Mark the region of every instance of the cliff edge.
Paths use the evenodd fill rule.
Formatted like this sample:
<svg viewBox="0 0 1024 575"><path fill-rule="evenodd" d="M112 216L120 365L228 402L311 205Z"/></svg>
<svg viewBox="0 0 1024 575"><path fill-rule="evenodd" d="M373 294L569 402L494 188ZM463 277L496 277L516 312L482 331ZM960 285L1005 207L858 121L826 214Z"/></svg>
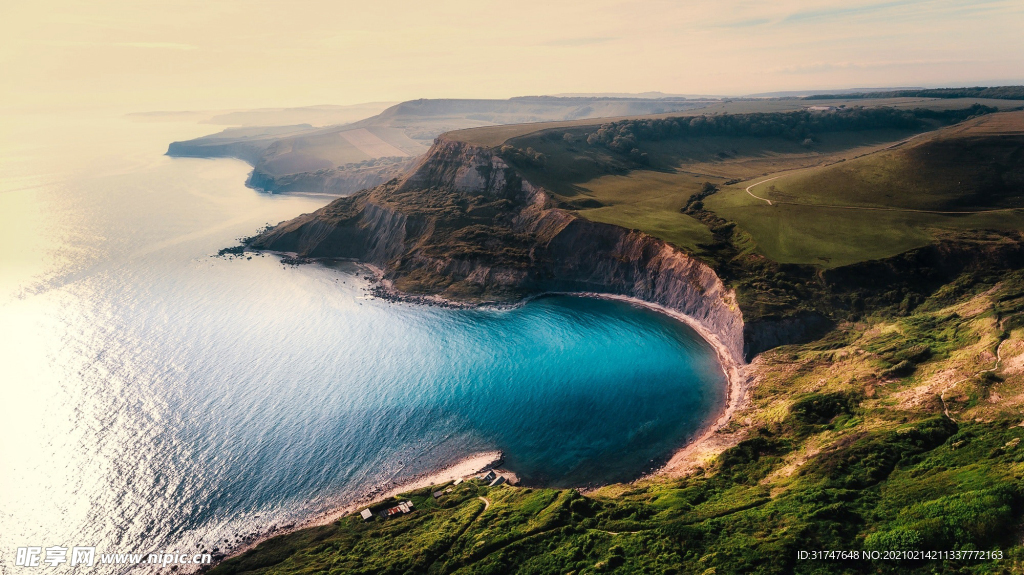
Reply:
<svg viewBox="0 0 1024 575"><path fill-rule="evenodd" d="M529 182L494 151L441 137L408 175L334 201L320 210L282 223L250 241L253 248L295 253L305 257L349 258L375 265L384 270L384 279L401 292L475 303L516 301L543 292L589 292L622 295L654 303L692 318L727 349L738 365L749 353L744 344L744 322L733 291L728 289L709 266L665 242L641 232L589 221L558 207L544 189Z"/></svg>

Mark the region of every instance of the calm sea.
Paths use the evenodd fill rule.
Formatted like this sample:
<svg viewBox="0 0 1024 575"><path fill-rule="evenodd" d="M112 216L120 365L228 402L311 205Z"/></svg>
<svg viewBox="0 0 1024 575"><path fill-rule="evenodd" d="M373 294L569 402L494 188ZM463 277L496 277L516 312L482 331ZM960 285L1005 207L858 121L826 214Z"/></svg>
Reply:
<svg viewBox="0 0 1024 575"><path fill-rule="evenodd" d="M172 159L162 155L168 142L202 135L218 128L181 122L137 123L121 117L0 117L0 552L0 571L12 571L15 547L95 545L98 553L194 549L298 520L344 502L381 483L401 480L482 450L503 449L508 466L532 484L564 486L632 479L684 442L724 401L726 385L710 348L692 331L671 319L624 303L565 297L544 298L513 310L454 310L390 303L370 298L355 266L284 266L272 255L230 260L210 256L260 227L319 208L329 197L264 195L242 186L249 167L235 160Z"/></svg>

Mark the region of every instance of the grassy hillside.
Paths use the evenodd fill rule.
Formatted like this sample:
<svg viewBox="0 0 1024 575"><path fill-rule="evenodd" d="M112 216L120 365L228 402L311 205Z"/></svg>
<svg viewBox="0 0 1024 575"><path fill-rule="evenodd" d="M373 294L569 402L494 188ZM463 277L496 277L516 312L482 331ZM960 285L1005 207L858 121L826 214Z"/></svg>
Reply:
<svg viewBox="0 0 1024 575"><path fill-rule="evenodd" d="M1020 210L1024 112L1004 113L930 103L931 108L775 112L756 115L631 119L607 124L565 123L503 139L495 150L529 180L553 192L552 203L591 219L644 230L701 256L734 289L747 326L784 329L811 315L819 319L815 342L774 348L753 360L751 390L726 426L660 476L580 494L576 491L463 483L436 501L430 495L438 486L407 494L417 510L401 518L363 522L357 517L275 538L213 570L218 573L929 573L1018 573L1024 571L1024 231ZM435 237L420 249L490 258L507 268L537 266L528 240L516 235L504 201L441 190L403 190L394 183L370 192L376 202L410 216L434 218ZM799 551L999 551L999 558L886 560L800 559ZM474 300L470 282L451 284L425 271L401 277L400 289ZM340 221L357 218L360 195L333 203L329 216ZM968 215L936 212L1002 210Z"/></svg>
<svg viewBox="0 0 1024 575"><path fill-rule="evenodd" d="M757 189L756 193L771 200L776 204L832 205L942 211L975 211L1024 206L1024 130L1024 111L986 119L985 124L1003 124L1008 129L998 137L974 136L969 127L903 146L898 149L819 169L807 170L784 176Z"/></svg>
<svg viewBox="0 0 1024 575"><path fill-rule="evenodd" d="M1024 111L986 116L936 133L919 137L897 148L826 166L770 173L729 186L705 201L706 208L733 222L753 237L760 252L778 262L810 264L833 267L892 255L930 243L942 232L987 229L1024 229L1024 211L1009 209L1024 207ZM750 188L751 193L771 201L772 205L747 193L748 186L774 177L778 178Z"/></svg>
<svg viewBox="0 0 1024 575"><path fill-rule="evenodd" d="M766 125L759 132L741 133L744 129L759 129L756 115L752 127L724 125L690 134L658 133L658 119L572 127L560 126L507 140L502 148L514 151L505 155L526 177L553 192L565 206L590 219L645 231L719 264L753 252L780 263L806 264L828 268L887 257L929 244L941 233L991 229L1021 229L1024 214L1011 208L1024 207L1024 112L989 114L952 127L941 127L970 115L956 112L964 102L944 100L956 104L949 108L914 109L917 119L849 121L849 127L833 126L806 112L776 128ZM1006 211L980 214L920 213L924 211L974 212L995 209ZM714 193L703 195L696 205L691 200L708 185L714 186ZM733 224L727 235L714 231ZM793 116L798 111L764 118Z"/></svg>
<svg viewBox="0 0 1024 575"><path fill-rule="evenodd" d="M1019 406L1024 402L1024 274L1018 271L958 277L903 318L882 314L841 326L818 343L775 349L753 364L758 379L747 404L717 436L726 451L692 459L676 476L610 486L584 496L575 491L486 486L474 480L435 501L426 489L408 494L417 511L398 519L362 522L357 516L271 540L215 569L215 573L824 573L1014 573L1024 568L1020 521L1024 510L1024 434ZM1001 560L798 560L799 550L883 551L914 550L999 550Z"/></svg>
<svg viewBox="0 0 1024 575"><path fill-rule="evenodd" d="M559 129L595 129L604 123L630 119L653 119L682 116L787 112L803 110L811 106L870 106L874 107L883 106L903 109L924 108L940 110L955 107L967 107L977 104L996 107L1001 110L1013 109L1024 105L1024 98L1012 100L972 97L949 99L930 97L897 97L875 98L866 101L858 97L845 98L840 97L810 98L742 98L727 100L703 102L692 110L644 115L621 116L616 114L593 115L586 118L553 122L542 122L536 119L531 123L524 123L467 128L449 131L446 137L476 145L488 147L499 146L513 138L527 136L541 131ZM597 124L592 118L601 118Z"/></svg>

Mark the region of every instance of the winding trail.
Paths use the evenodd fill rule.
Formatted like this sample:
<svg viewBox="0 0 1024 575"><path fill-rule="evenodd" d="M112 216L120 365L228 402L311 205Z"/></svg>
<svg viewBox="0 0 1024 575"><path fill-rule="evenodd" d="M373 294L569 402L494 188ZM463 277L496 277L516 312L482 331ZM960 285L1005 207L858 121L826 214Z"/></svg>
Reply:
<svg viewBox="0 0 1024 575"><path fill-rule="evenodd" d="M784 177L781 175L759 181L745 188L746 193L756 199L766 202L769 206L782 205L813 207L831 209L878 211L912 213L922 213L944 215L964 215L994 213L1020 211L1024 209L1019 207L978 210L947 211L905 208L860 206L821 204L803 202L773 201L755 194L750 190L756 186Z"/></svg>
<svg viewBox="0 0 1024 575"><path fill-rule="evenodd" d="M922 136L936 133L932 131L926 131L909 137L886 146L863 154L830 162L817 166L813 166L788 170L784 173L752 184L745 189L746 193L756 199L766 202L769 206L780 205L788 205L849 210L882 211L913 213L922 213L944 215L963 215L1007 212L1024 210L1024 208L1000 208L981 210L947 211L904 208L839 205L808 203L803 202L773 201L755 194L750 190L757 186L780 178L792 172L796 172L808 169L819 168L831 166L843 161L854 160L894 149Z"/></svg>
<svg viewBox="0 0 1024 575"><path fill-rule="evenodd" d="M485 503L485 505L484 510L480 513L486 512L489 507L490 507L491 503L488 499L482 496L478 496L478 500L479 499Z"/></svg>
<svg viewBox="0 0 1024 575"><path fill-rule="evenodd" d="M783 176L776 176L771 178L761 181L751 185L746 188L746 193L755 198L756 199L766 202L769 206L773 205L772 201L762 197L756 195L751 192L751 188L752 188L761 184L770 182Z"/></svg>

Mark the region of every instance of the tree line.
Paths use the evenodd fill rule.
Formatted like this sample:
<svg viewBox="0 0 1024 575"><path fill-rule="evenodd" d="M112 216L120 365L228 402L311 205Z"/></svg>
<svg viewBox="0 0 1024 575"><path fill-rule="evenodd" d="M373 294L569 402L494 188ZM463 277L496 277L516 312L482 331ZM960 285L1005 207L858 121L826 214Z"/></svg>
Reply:
<svg viewBox="0 0 1024 575"><path fill-rule="evenodd" d="M778 137L802 142L820 133L880 129L914 129L924 127L926 119L946 124L955 123L974 116L996 112L997 108L975 104L970 107L957 110L899 109L888 107L866 108L856 107L822 111L805 110L788 112L737 114L623 120L602 125L597 131L589 134L586 140L589 145L602 145L613 151L629 155L642 162L643 153L638 148L639 142L703 136L733 136Z"/></svg>
<svg viewBox="0 0 1024 575"><path fill-rule="evenodd" d="M1017 100L1024 100L1024 86L1011 86L985 87L977 86L978 87L919 89L911 89L877 92L849 94L824 94L808 96L804 98L808 100L815 99L855 99L878 98L914 97L944 98L948 99L957 98L979 98Z"/></svg>

